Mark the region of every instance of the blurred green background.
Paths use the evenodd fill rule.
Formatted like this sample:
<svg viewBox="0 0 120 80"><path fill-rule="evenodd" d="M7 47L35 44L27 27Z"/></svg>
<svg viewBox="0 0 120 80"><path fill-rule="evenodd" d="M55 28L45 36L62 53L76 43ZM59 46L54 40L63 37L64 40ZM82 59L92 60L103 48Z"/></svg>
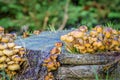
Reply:
<svg viewBox="0 0 120 80"><path fill-rule="evenodd" d="M68 29L77 27L81 25L86 25L90 27L93 27L98 24L106 25L107 24L113 24L114 26L115 27L120 28L120 0L0 0L0 26L6 27L5 28L9 31L7 32L14 31L20 31L21 27L29 26L29 31L32 31L36 29L43 30L47 30L51 27L53 27L57 30Z"/></svg>

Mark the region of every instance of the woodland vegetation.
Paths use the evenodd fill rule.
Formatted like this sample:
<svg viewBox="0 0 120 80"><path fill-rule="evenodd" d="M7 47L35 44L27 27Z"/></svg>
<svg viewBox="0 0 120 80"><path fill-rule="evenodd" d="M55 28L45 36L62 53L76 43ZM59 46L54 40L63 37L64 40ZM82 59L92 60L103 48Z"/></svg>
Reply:
<svg viewBox="0 0 120 80"><path fill-rule="evenodd" d="M50 27L54 27L57 30L68 29L72 28L79 27L79 25L86 25L92 27L97 24L107 25L108 26L112 24L114 25L114 27L120 28L120 6L120 1L118 0L97 0L91 1L93 0L0 0L0 25L7 29L9 32L14 31L19 31L20 28L25 26L29 26L29 31L32 31L36 29L43 30L49 30Z"/></svg>

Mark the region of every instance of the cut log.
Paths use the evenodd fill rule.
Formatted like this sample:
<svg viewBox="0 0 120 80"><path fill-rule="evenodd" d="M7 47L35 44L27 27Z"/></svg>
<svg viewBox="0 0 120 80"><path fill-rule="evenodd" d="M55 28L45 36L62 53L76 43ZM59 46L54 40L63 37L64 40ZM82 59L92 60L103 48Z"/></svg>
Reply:
<svg viewBox="0 0 120 80"><path fill-rule="evenodd" d="M82 65L78 66L73 66L69 67L71 66L67 67L69 66L65 67L61 67L58 69L58 73L56 77L61 80L67 80L71 78L71 80L76 80L83 79L81 80L86 79L90 79L88 80L93 79L91 80L95 79L95 76L97 76L101 78L103 79L101 80L104 80L106 76L104 75L103 77L103 74L99 74L99 71L102 69L103 65ZM109 79L110 78L114 77L112 78L118 78L119 76L118 74L116 77L116 73L115 75L113 71L113 74L108 75Z"/></svg>
<svg viewBox="0 0 120 80"><path fill-rule="evenodd" d="M73 54L67 53L61 54L59 57L59 61L60 59L61 64L66 65L94 65L105 64L115 60L115 59L119 54L120 56L120 53L118 52L101 52L103 53L89 54Z"/></svg>
<svg viewBox="0 0 120 80"><path fill-rule="evenodd" d="M89 65L80 65L82 66L78 66L68 67L69 66L65 67L60 67L58 70L58 76L62 78L64 78L68 77L69 79L69 77L80 78L94 78L94 75L97 74L98 74L98 69L99 71L102 67L102 64L101 66L93 65L95 66L91 65L93 66Z"/></svg>

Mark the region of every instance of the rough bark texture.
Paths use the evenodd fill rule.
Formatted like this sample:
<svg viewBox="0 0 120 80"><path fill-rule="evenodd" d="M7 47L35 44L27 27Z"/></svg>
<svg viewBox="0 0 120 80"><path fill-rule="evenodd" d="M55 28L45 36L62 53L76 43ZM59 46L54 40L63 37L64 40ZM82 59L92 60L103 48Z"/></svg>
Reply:
<svg viewBox="0 0 120 80"><path fill-rule="evenodd" d="M22 71L19 71L17 77L16 75L15 80L44 80L44 76L45 76L47 72L45 67L42 66L43 60L47 57L49 57L49 53L38 50L27 50L28 55L27 53L24 57L28 58L27 59L28 64L25 64L27 65L22 67L25 67L20 70Z"/></svg>
<svg viewBox="0 0 120 80"><path fill-rule="evenodd" d="M89 54L75 54L65 53L59 56L61 57L59 58L61 63L61 64L65 65L63 64L68 65L92 65L93 64L94 65L105 64L109 62L116 60L115 59L120 53L116 52L99 52L101 53L91 54L87 53Z"/></svg>

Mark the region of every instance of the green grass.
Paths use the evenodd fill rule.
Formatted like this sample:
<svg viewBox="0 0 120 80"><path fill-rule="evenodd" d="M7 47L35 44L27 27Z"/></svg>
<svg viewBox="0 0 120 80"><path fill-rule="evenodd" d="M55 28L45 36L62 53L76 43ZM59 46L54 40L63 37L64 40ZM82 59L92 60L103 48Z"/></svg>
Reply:
<svg viewBox="0 0 120 80"><path fill-rule="evenodd" d="M0 80L11 80L9 76L5 73L4 69L2 70L1 70L0 74L2 77L1 76ZM12 78L12 80L13 80L13 79Z"/></svg>
<svg viewBox="0 0 120 80"><path fill-rule="evenodd" d="M118 30L119 28L115 26L115 24L111 22L109 22L105 24L105 26Z"/></svg>
<svg viewBox="0 0 120 80"><path fill-rule="evenodd" d="M103 80L103 78L102 76L99 76L97 72L95 67L94 66L94 70L93 73L94 71L95 80ZM107 72L104 78L106 78L104 80L115 80L115 79L108 75L110 74Z"/></svg>
<svg viewBox="0 0 120 80"><path fill-rule="evenodd" d="M48 30L52 32L56 32L55 26L51 25L49 25L48 28Z"/></svg>

